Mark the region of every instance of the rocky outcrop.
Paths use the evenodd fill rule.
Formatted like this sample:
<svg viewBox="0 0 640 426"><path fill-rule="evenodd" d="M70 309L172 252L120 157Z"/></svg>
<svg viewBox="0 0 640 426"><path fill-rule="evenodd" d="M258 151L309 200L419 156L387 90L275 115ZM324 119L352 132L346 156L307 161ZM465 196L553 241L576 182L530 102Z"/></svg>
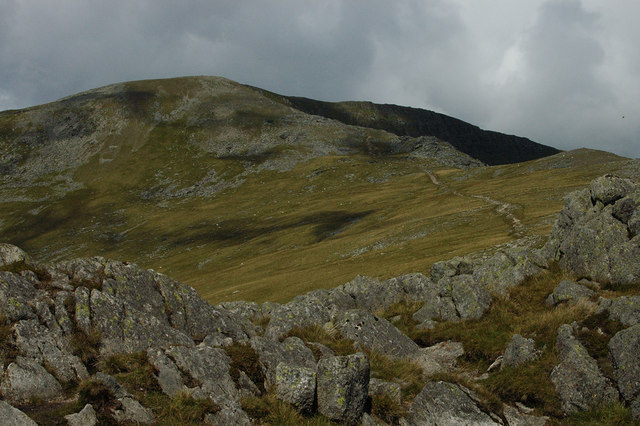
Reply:
<svg viewBox="0 0 640 426"><path fill-rule="evenodd" d="M554 258L575 277L598 281L585 286L565 279L546 299L551 306L607 294L598 285L625 286L636 285L637 249L636 221L638 202L636 183L608 176L595 181L590 189L570 195L543 250L512 246L481 254L460 257L434 264L429 275L411 274L382 281L360 276L336 289L311 291L284 304L241 302L227 302L212 307L191 288L154 271L98 257L38 265L18 248L0 244L0 374L1 409L18 419L24 418L8 404L20 405L35 400L58 403L65 388L90 380L104 384L114 396L116 404L107 410L95 408L100 416L108 415L110 421L152 423L155 414L125 389L115 376L104 374L100 361L117 354L145 354L157 389L172 398L182 394L216 403L202 420L211 424L251 424L252 419L243 411L241 399L269 393L303 413L320 413L338 423L376 422L366 402L368 397L383 395L396 406L412 404L401 424L481 424L541 422L545 419L509 406L499 417L470 390L458 384L429 380L435 373L456 372L459 358L466 353L462 343L451 341L432 342L422 348L393 324L400 318L413 316L418 328L434 327L438 322L477 320L509 294L509 290L544 270ZM558 363L550 374L564 415L623 399L636 417L640 417L640 389L636 380L640 370L640 309L637 295L598 300L598 312L619 323L602 327L577 328L577 324L559 327L556 345ZM411 369L422 368L413 379L425 387L412 402L402 400L407 381L371 378L369 357L376 362L382 357ZM515 333L502 358L502 367L517 368L541 355L534 341ZM592 357L580 340L589 333L597 333L592 346L621 328L608 344L612 367L599 369L603 351ZM379 314L392 305L394 309L414 308L390 322ZM90 423L96 415L88 408L69 417L69 421ZM251 367L232 359L237 348L250 352ZM291 336L319 332L318 340L332 347ZM77 342L83 339L92 345L89 358ZM337 347L323 339L342 339ZM309 330L292 330L312 326Z"/></svg>
<svg viewBox="0 0 640 426"><path fill-rule="evenodd" d="M393 357L408 357L415 354L420 350L419 346L384 318L379 317L365 310L356 309L347 311L335 319L335 327L345 338L353 340L359 343L366 348Z"/></svg>
<svg viewBox="0 0 640 426"><path fill-rule="evenodd" d="M637 226L640 215L638 208L640 201L640 187L633 181L608 175L593 180L589 189L572 193L567 198L562 211L553 229L546 249L560 261L561 266L574 275L590 279L603 284L614 285L631 285L640 283L640 263L636 261L640 256L640 245L638 241Z"/></svg>

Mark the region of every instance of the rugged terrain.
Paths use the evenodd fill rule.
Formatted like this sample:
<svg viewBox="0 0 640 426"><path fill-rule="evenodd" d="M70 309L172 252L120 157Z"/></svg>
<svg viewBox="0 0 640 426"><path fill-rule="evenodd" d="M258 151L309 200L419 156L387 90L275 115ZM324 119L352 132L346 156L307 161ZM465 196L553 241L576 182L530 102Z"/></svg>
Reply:
<svg viewBox="0 0 640 426"><path fill-rule="evenodd" d="M23 248L44 262L92 254L127 260L168 274L195 287L211 303L235 299L283 301L308 290L334 287L361 273L385 279L410 272L427 270L435 262L509 242L516 238L537 238L547 234L566 194L604 173L635 170L631 161L605 152L584 150L562 153L522 138L483 131L474 126L434 112L365 103L328 103L282 96L213 76L120 83L28 109L0 112L0 239Z"/></svg>
<svg viewBox="0 0 640 426"><path fill-rule="evenodd" d="M640 419L640 261L640 186L632 180L608 175L593 180L588 188L570 193L544 246L535 249L522 242L498 249L492 254L476 253L435 263L428 274L415 273L383 281L360 276L335 289L311 291L285 303L226 302L212 307L191 288L154 271L98 257L47 264L34 262L25 252L12 245L0 244L0 301L2 324L0 331L0 413L9 424L58 424L132 423L183 424L433 424L540 425L548 423L587 424L630 424Z"/></svg>
<svg viewBox="0 0 640 426"><path fill-rule="evenodd" d="M523 138L490 132L431 111L359 102L330 103L279 95L221 78L195 77L116 84L24 110L0 112L0 315L0 418L11 424L90 424L97 423L209 424L631 424L640 420L640 313L640 162L593 150L558 151Z"/></svg>

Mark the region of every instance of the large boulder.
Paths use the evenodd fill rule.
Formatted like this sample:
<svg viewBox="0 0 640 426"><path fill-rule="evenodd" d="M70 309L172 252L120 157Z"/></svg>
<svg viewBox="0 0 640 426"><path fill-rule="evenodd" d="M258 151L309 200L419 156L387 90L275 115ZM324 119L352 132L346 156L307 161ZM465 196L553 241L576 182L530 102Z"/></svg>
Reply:
<svg viewBox="0 0 640 426"><path fill-rule="evenodd" d="M32 301L42 296L42 292L37 290L30 280L21 275L4 271L0 271L0 313L4 313L8 320L13 322L25 319L37 319L37 315L31 305Z"/></svg>
<svg viewBox="0 0 640 426"><path fill-rule="evenodd" d="M499 251L488 259L478 263L473 272L474 279L488 291L502 296L506 296L510 288L520 285L528 278L537 275L542 272L546 262L537 251L526 248L513 248Z"/></svg>
<svg viewBox="0 0 640 426"><path fill-rule="evenodd" d="M516 368L523 364L537 359L540 355L540 351L536 349L535 342L533 339L528 339L516 333L512 338L505 351L501 365L501 368L509 367L512 368Z"/></svg>
<svg viewBox="0 0 640 426"><path fill-rule="evenodd" d="M610 341L608 345L612 360L616 380L619 389L624 399L631 405L634 418L640 419L640 324L636 324L627 329L618 332Z"/></svg>
<svg viewBox="0 0 640 426"><path fill-rule="evenodd" d="M478 398L472 391L460 385L441 381L431 381L426 384L422 390L415 398L405 419L407 425L415 426L430 425L489 425L494 426L499 424L479 408L476 402Z"/></svg>
<svg viewBox="0 0 640 426"><path fill-rule="evenodd" d="M556 347L561 362L552 370L550 378L559 396L563 413L567 415L577 411L585 411L599 405L613 402L618 400L618 392L611 382L601 372L595 359L590 356L584 346L574 337L572 326L565 324L559 328Z"/></svg>
<svg viewBox="0 0 640 426"><path fill-rule="evenodd" d="M336 422L353 425L359 421L363 414L368 393L370 366L367 358L362 352L353 355L323 358L319 362L317 368L317 388L318 410L323 415Z"/></svg>
<svg viewBox="0 0 640 426"><path fill-rule="evenodd" d="M633 181L615 176L610 175L606 175L595 179L590 184L589 188L592 202L595 204L599 202L605 205L613 204L618 200L624 197L635 189L637 189Z"/></svg>
<svg viewBox="0 0 640 426"><path fill-rule="evenodd" d="M174 362L179 371L184 372L191 383L186 383L188 392L196 399L208 398L222 407L239 405L239 394L230 374L230 359L223 349L200 345L196 347L175 346L165 350L165 354Z"/></svg>

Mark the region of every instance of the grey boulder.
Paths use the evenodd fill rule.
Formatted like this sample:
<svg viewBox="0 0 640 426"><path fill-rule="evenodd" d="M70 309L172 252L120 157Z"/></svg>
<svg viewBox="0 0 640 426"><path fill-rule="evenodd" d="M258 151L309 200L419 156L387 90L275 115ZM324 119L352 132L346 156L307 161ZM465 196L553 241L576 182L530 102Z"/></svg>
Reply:
<svg viewBox="0 0 640 426"><path fill-rule="evenodd" d="M363 415L368 393L370 367L367 357L362 353L357 353L353 355L323 358L319 362L317 368L317 389L318 411L330 419L337 422L352 425L357 423Z"/></svg>
<svg viewBox="0 0 640 426"><path fill-rule="evenodd" d="M293 365L289 365L284 362L280 362L276 368L276 396L277 398L290 404L300 411L310 413L313 409L315 399L316 383L316 373L315 369Z"/></svg>
<svg viewBox="0 0 640 426"><path fill-rule="evenodd" d="M476 403L477 397L474 393L460 385L441 381L431 381L426 384L422 390L415 398L405 419L407 425L415 426L432 425L495 425L499 424L487 414L478 408Z"/></svg>
<svg viewBox="0 0 640 426"><path fill-rule="evenodd" d="M550 378L559 396L563 413L567 415L577 411L585 411L598 405L618 401L618 392L609 380L603 375L594 359L590 356L585 348L573 335L572 327L566 324L559 327L556 348L561 362L551 371Z"/></svg>
<svg viewBox="0 0 640 426"><path fill-rule="evenodd" d="M10 270L21 266L25 266L31 263L30 256L21 249L13 245L4 243L0 243L0 270Z"/></svg>
<svg viewBox="0 0 640 426"><path fill-rule="evenodd" d="M351 339L369 349L391 357L409 357L419 351L419 346L384 318L378 317L367 311L356 309L347 311L335 319L335 326L344 338Z"/></svg>
<svg viewBox="0 0 640 426"><path fill-rule="evenodd" d="M505 351L501 365L501 369L508 367L512 368L516 368L525 363L535 360L540 356L540 352L536 349L534 340L525 338L519 334L515 334L512 338Z"/></svg>
<svg viewBox="0 0 640 426"><path fill-rule="evenodd" d="M606 299L602 298L599 300L598 313L605 311L608 311L609 315L609 319L619 321L626 326L631 326L640 323L640 296L623 296L613 299Z"/></svg>
<svg viewBox="0 0 640 426"><path fill-rule="evenodd" d="M281 342L275 341L255 336L251 341L251 346L257 354L259 359L259 363L264 375L266 388L276 385L276 372L278 364L282 362L286 363L290 368L294 366L315 369L316 363L313 353L304 343L302 340L296 337L290 337Z"/></svg>
<svg viewBox="0 0 640 426"><path fill-rule="evenodd" d="M2 424L6 426L37 426L37 423L31 419L24 413L18 409L12 406L6 402L0 399L0 419L2 419Z"/></svg>
<svg viewBox="0 0 640 426"><path fill-rule="evenodd" d="M547 298L545 302L548 305L552 305L554 306L564 302L572 303L575 302L581 298L591 298L595 293L594 291L571 280L562 280L560 283Z"/></svg>
<svg viewBox="0 0 640 426"><path fill-rule="evenodd" d="M96 412L91 404L86 404L82 410L78 413L72 414L65 416L69 426L95 426L98 422Z"/></svg>
<svg viewBox="0 0 640 426"><path fill-rule="evenodd" d="M35 398L46 401L58 399L62 394L62 388L59 382L37 361L33 359L18 356L15 362L10 363L6 369L0 385L0 392L6 401L13 403L20 403L27 402Z"/></svg>
<svg viewBox="0 0 640 426"><path fill-rule="evenodd" d="M640 324L636 324L624 330L618 332L610 341L608 345L612 360L614 372L618 387L624 399L631 405L634 418L640 418L640 379Z"/></svg>

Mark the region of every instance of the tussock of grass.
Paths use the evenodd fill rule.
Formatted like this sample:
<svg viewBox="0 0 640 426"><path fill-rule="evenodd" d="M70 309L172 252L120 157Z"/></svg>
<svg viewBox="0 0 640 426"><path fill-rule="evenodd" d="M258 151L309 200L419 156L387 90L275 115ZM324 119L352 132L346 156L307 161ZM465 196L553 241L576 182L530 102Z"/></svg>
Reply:
<svg viewBox="0 0 640 426"><path fill-rule="evenodd" d="M588 411L577 412L566 418L561 421L555 422L552 424L565 425L595 426L606 425L640 425L640 421L633 419L631 409L620 402L610 404L596 407Z"/></svg>
<svg viewBox="0 0 640 426"><path fill-rule="evenodd" d="M152 410L155 418L155 424L162 425L198 425L203 423L206 414L219 412L220 407L209 399L195 399L187 393L181 393L171 398L163 393L157 381L155 369L149 362L146 352L139 352L135 353L112 355L101 362L103 371L114 376L121 385L146 407Z"/></svg>
<svg viewBox="0 0 640 426"><path fill-rule="evenodd" d="M70 343L73 349L72 353L80 358L91 374L97 372L97 366L100 357L101 333L96 328L87 333L77 328L70 339Z"/></svg>
<svg viewBox="0 0 640 426"><path fill-rule="evenodd" d="M164 425L195 425L203 423L206 414L214 414L220 411L220 407L209 399L195 399L187 393L180 393L172 398L164 404L156 405L156 424Z"/></svg>
<svg viewBox="0 0 640 426"><path fill-rule="evenodd" d="M403 402L410 402L422 389L425 382L423 376L421 367L412 360L391 358L376 352L367 351L367 355L370 363L371 376L383 380L397 382L401 384L402 398Z"/></svg>
<svg viewBox="0 0 640 426"><path fill-rule="evenodd" d="M289 404L277 399L273 393L269 393L261 397L244 398L241 402L243 410L254 420L261 424L292 426L330 426L336 424L320 414L316 414L312 416L306 416L302 414Z"/></svg>
<svg viewBox="0 0 640 426"><path fill-rule="evenodd" d="M393 425L398 424L399 420L406 415L406 410L402 403L400 403L387 394L371 395L371 414L377 417L387 423Z"/></svg>
<svg viewBox="0 0 640 426"><path fill-rule="evenodd" d="M18 274L26 270L32 270L32 267L25 262L23 261L19 261L21 262L17 262L7 265L0 266L0 271L4 271Z"/></svg>
<svg viewBox="0 0 640 426"><path fill-rule="evenodd" d="M353 340L343 338L336 329L328 329L320 325L313 325L308 327L292 329L287 335L286 337L294 336L299 338L305 342L311 342L320 343L334 351L335 354L341 356L351 354L355 352ZM319 354L314 352L317 358L319 358ZM312 347L311 347L312 351L317 351Z"/></svg>
<svg viewBox="0 0 640 426"><path fill-rule="evenodd" d="M135 353L113 355L105 359L102 363L102 371L113 376L132 393L141 394L151 392L160 392L161 389L156 379L156 370L149 362L146 352L137 352Z"/></svg>
<svg viewBox="0 0 640 426"><path fill-rule="evenodd" d="M240 375L240 371L244 371L245 373L261 391L265 392L264 382L265 378L259 363L259 357L253 348L247 344L236 344L224 348L231 359L230 368L230 373L233 380L237 385Z"/></svg>

